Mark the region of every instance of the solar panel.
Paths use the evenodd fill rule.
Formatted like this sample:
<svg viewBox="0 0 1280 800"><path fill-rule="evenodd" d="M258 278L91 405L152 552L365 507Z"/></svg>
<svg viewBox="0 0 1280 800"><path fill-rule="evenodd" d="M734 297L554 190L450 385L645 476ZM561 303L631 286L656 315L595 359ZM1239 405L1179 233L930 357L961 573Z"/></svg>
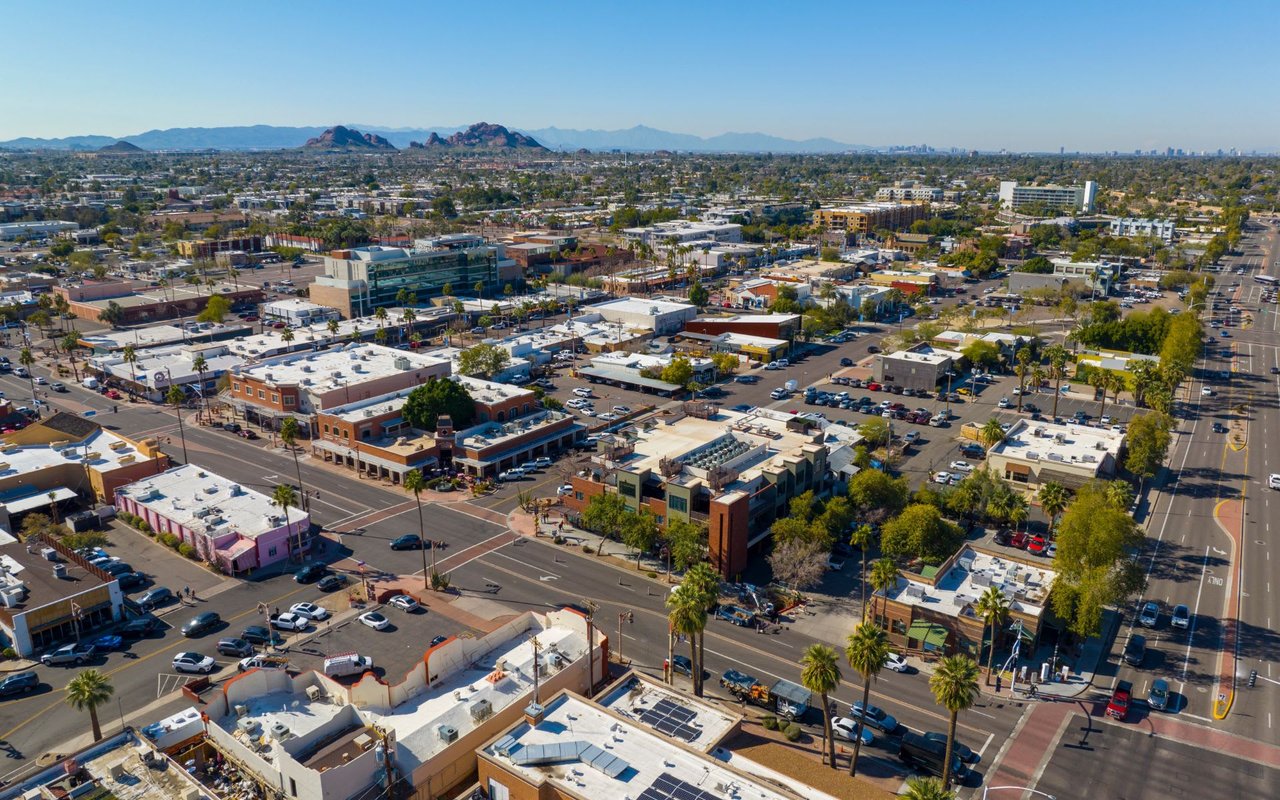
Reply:
<svg viewBox="0 0 1280 800"><path fill-rule="evenodd" d="M687 723L693 720L697 715L695 711L664 698L659 700L655 705L654 710L664 715L675 719L683 723Z"/></svg>
<svg viewBox="0 0 1280 800"><path fill-rule="evenodd" d="M668 773L663 773L655 779L652 785L639 794L638 800L721 800L720 796L706 790L701 789Z"/></svg>

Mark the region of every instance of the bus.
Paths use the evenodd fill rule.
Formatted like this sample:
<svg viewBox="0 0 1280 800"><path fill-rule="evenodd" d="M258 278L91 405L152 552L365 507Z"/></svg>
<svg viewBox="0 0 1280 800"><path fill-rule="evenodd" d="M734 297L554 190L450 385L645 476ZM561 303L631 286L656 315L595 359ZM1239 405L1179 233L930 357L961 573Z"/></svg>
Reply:
<svg viewBox="0 0 1280 800"><path fill-rule="evenodd" d="M1280 285L1280 278L1272 276L1259 274L1254 276L1255 282L1273 287Z"/></svg>

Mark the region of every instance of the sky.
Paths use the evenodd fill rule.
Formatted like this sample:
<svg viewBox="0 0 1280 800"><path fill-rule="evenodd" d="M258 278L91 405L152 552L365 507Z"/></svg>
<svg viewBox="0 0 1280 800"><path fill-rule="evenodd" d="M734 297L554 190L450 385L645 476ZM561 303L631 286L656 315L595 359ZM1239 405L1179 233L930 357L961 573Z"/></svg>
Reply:
<svg viewBox="0 0 1280 800"><path fill-rule="evenodd" d="M157 128L261 124L326 126L340 123L399 128L463 125L483 120L527 130L545 127L615 129L641 125L704 136L728 132L760 132L796 139L826 137L850 144L912 144L1014 151L1275 148L1280 122L1276 85L1280 55L1274 35L1280 4L1217 1L941 2L690 0L504 2L270 0L202 2L0 0L5 29L5 78L0 81L0 137L125 136Z"/></svg>

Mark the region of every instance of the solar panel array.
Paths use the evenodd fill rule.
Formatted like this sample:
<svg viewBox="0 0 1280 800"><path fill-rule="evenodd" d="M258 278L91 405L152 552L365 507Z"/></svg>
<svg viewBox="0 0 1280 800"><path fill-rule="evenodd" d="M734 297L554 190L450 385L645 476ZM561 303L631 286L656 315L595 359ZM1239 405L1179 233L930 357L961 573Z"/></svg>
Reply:
<svg viewBox="0 0 1280 800"><path fill-rule="evenodd" d="M700 730L689 724L697 717L696 712L664 698L657 701L654 707L643 711L639 716L640 721L658 731L665 734L692 743L700 734Z"/></svg>
<svg viewBox="0 0 1280 800"><path fill-rule="evenodd" d="M701 789L668 773L663 773L655 779L652 785L640 793L637 800L721 800L720 796L706 790Z"/></svg>

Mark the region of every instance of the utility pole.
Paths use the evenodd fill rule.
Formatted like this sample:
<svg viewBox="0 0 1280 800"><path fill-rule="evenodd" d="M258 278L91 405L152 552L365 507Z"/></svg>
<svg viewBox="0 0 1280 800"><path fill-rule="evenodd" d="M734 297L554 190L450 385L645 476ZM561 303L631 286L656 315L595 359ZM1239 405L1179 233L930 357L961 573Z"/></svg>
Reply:
<svg viewBox="0 0 1280 800"><path fill-rule="evenodd" d="M586 618L587 624L587 647L588 697L592 697L594 686L594 616L599 606L595 601L587 599L582 603L587 610Z"/></svg>
<svg viewBox="0 0 1280 800"><path fill-rule="evenodd" d="M621 631L623 622L634 623L634 611L623 611L618 613L618 639L616 648L617 658L620 665L624 664L622 653L622 635Z"/></svg>
<svg viewBox="0 0 1280 800"><path fill-rule="evenodd" d="M539 653L541 649L541 645L536 636L532 636L530 641L533 652L533 684L532 701L535 705L539 703L539 679L541 669L539 659Z"/></svg>

